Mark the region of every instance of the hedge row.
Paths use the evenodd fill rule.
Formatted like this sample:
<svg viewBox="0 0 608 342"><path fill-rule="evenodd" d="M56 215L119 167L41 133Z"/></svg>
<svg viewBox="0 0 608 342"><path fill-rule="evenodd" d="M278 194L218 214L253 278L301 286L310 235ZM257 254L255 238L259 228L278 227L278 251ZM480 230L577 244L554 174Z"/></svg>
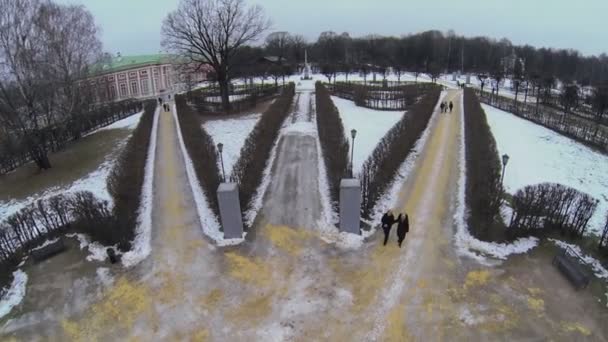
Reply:
<svg viewBox="0 0 608 342"><path fill-rule="evenodd" d="M246 211L251 207L251 201L257 190L263 178L263 173L270 156L273 147L279 135L279 132L283 123L289 114L295 91L295 86L291 82L274 102L263 114L246 140L242 149L238 160L235 164L231 176L231 181L239 184L239 191L241 210Z"/></svg>
<svg viewBox="0 0 608 342"><path fill-rule="evenodd" d="M319 138L323 154L326 167L327 177L329 182L330 194L333 208L337 210L339 202L340 180L346 176L348 167L349 147L348 139L345 135L344 127L338 110L331 99L329 91L321 82L316 82L316 116Z"/></svg>
<svg viewBox="0 0 608 342"><path fill-rule="evenodd" d="M177 114L185 146L190 157L198 180L211 208L217 217L219 217L219 209L217 197L217 190L222 180L218 164L218 152L211 136L203 128L197 112L188 104L186 95L176 95L175 98Z"/></svg>
<svg viewBox="0 0 608 342"><path fill-rule="evenodd" d="M513 214L509 224L510 233L514 236L529 234L537 234L544 229L559 229L563 235L567 233L574 237L581 237L585 233L589 221L594 214L598 204L597 200L587 194L560 184L545 183L526 187L517 191L513 198Z"/></svg>
<svg viewBox="0 0 608 342"><path fill-rule="evenodd" d="M394 178L399 168L409 154L427 126L440 96L440 86L434 86L428 90L421 100L414 105L400 121L391 128L378 144L371 155L365 162L359 178L361 179L363 200L362 205L363 216L369 218L375 205Z"/></svg>
<svg viewBox="0 0 608 342"><path fill-rule="evenodd" d="M127 252L131 247L131 242L134 238L141 199L141 195L145 172L156 106L156 100L146 100L144 104L144 112L137 126L107 179L108 190L114 201L113 214L116 223L110 228L106 229L100 239L92 238L106 245L117 244L119 249Z"/></svg>
<svg viewBox="0 0 608 342"><path fill-rule="evenodd" d="M467 220L469 228L476 238L487 240L492 239L495 232L491 229L503 221L498 220L500 209L502 191L501 180L501 164L495 142L485 114L474 91L468 87L464 89L464 121L466 160L466 202L469 213Z"/></svg>

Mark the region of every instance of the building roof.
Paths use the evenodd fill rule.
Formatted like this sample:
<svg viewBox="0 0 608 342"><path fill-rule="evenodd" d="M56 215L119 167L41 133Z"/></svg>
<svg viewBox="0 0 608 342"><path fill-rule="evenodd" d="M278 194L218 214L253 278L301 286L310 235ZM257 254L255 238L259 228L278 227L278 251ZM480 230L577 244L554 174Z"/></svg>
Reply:
<svg viewBox="0 0 608 342"><path fill-rule="evenodd" d="M92 66L92 74L102 74L121 71L152 65L156 65L170 63L173 58L173 55L163 54L156 54L152 55L119 56L112 57L110 61L96 64Z"/></svg>

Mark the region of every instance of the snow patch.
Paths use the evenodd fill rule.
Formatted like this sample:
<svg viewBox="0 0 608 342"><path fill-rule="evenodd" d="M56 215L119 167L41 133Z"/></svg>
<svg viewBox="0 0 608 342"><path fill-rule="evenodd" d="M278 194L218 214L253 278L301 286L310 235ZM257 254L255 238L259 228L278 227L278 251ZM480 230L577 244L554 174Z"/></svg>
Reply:
<svg viewBox="0 0 608 342"><path fill-rule="evenodd" d="M484 322L485 321L484 317L481 316L475 317L467 307L463 307L460 311L459 314L459 318L461 322L468 326L472 326L480 324Z"/></svg>
<svg viewBox="0 0 608 342"><path fill-rule="evenodd" d="M179 119L178 119L175 106L171 106L171 111L176 124L176 128L179 144L185 163L187 176L193 195L196 206L200 224L203 233L219 245L221 243L226 243L226 242L220 229L220 225L216 216L210 208L200 183L195 172L192 160L187 152L181 131Z"/></svg>
<svg viewBox="0 0 608 342"><path fill-rule="evenodd" d="M132 115L107 126L100 128L86 135L93 134L104 130L119 129L128 129L132 130L136 128L143 114L143 111Z"/></svg>
<svg viewBox="0 0 608 342"><path fill-rule="evenodd" d="M223 151L222 156L227 177L231 175L233 168L240 156L241 151L247 138L261 117L260 113L254 113L236 118L212 120L207 121L202 125L205 130L212 138L214 142L223 144ZM221 162L218 157L218 164ZM221 164L217 166L221 169Z"/></svg>
<svg viewBox="0 0 608 342"><path fill-rule="evenodd" d="M98 280L105 286L107 287L113 285L114 281L114 277L111 275L110 270L109 268L101 267L96 270Z"/></svg>
<svg viewBox="0 0 608 342"><path fill-rule="evenodd" d="M551 239L547 239L552 242L559 247L566 250L569 248L579 255L584 263L591 267L596 277L603 279L608 279L608 270L602 266L601 262L591 256L584 254L578 245L570 244L559 240L549 238ZM570 251L567 252L572 255Z"/></svg>
<svg viewBox="0 0 608 342"><path fill-rule="evenodd" d="M0 292L0 298L2 298L0 301L0 319L6 315L16 306L20 304L24 297L26 293L26 288L28 277L26 273L20 270L16 270L18 271L13 272L13 281L10 287Z"/></svg>
<svg viewBox="0 0 608 342"><path fill-rule="evenodd" d="M132 243L132 249L123 255L122 262L123 266L128 267L135 265L145 259L151 253L151 235L152 223L153 193L153 186L158 128L158 123L160 112L160 107L157 107L155 111L148 152L146 160L145 171L140 205L138 211L138 216L135 237Z"/></svg>
<svg viewBox="0 0 608 342"><path fill-rule="evenodd" d="M121 255L120 251L114 246L106 247L97 242L92 242L86 235L82 234L75 234L66 234L66 237L76 238L79 242L81 251L88 247L89 254L86 258L87 261L100 261L102 262L106 260L107 255L106 248L113 248L117 255Z"/></svg>
<svg viewBox="0 0 608 342"><path fill-rule="evenodd" d="M49 245L56 243L59 239L60 238L56 238L54 239L48 240L44 242L44 243L37 247L31 249L31 251L39 250Z"/></svg>
<svg viewBox="0 0 608 342"><path fill-rule="evenodd" d="M466 155L463 94L461 92L461 99L460 114L461 120L459 170L457 207L454 216L457 229L455 236L455 242L457 247L457 251L460 255L470 257L479 262L485 264L490 264L486 257L487 256L498 259L505 260L509 255L526 253L538 245L539 241L536 237L521 238L510 244L500 243L492 243L479 240L475 238L471 235L466 223L466 218L467 214L465 195L466 183Z"/></svg>

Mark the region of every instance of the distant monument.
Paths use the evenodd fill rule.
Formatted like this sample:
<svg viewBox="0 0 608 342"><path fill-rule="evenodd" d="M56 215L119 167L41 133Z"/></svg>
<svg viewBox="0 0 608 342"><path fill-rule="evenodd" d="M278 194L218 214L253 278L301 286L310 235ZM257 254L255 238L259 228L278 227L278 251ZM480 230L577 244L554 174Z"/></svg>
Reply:
<svg viewBox="0 0 608 342"><path fill-rule="evenodd" d="M310 65L308 64L307 57L307 50L305 50L305 57L304 72L304 76L301 78L304 80L310 80L312 79L311 74L312 74Z"/></svg>

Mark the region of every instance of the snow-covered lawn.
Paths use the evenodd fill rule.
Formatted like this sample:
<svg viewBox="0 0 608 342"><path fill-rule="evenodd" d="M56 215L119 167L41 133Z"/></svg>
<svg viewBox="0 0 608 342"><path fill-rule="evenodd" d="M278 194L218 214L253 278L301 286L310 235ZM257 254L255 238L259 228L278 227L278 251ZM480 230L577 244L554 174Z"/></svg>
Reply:
<svg viewBox="0 0 608 342"><path fill-rule="evenodd" d="M261 117L260 113L252 113L236 118L212 120L206 121L203 125L204 128L216 143L223 143L223 151L222 155L226 176L229 180L233 167L239 158L241 150L247 138ZM221 165L218 166L221 171Z"/></svg>
<svg viewBox="0 0 608 342"><path fill-rule="evenodd" d="M136 128L143 114L143 110L142 112L137 113L121 120L115 122L109 125L98 129L89 134L93 134L103 130L120 129L127 129L132 130Z"/></svg>
<svg viewBox="0 0 608 342"><path fill-rule="evenodd" d="M608 208L608 157L557 133L511 114L487 105L482 105L487 115L488 121L496 141L499 153L509 155L510 159L507 166L504 180L507 191L513 193L525 186L545 182L559 183L577 189L590 195L599 200L599 205L589 224L588 233L600 234L602 230Z"/></svg>
<svg viewBox="0 0 608 342"><path fill-rule="evenodd" d="M338 109L343 123L346 135L352 143L350 130L356 129L357 133L354 144L353 171L355 175L361 172L363 164L372 153L378 143L385 135L404 115L404 111L383 111L370 109L356 106L353 101L347 100L335 96L331 96L332 100Z"/></svg>

